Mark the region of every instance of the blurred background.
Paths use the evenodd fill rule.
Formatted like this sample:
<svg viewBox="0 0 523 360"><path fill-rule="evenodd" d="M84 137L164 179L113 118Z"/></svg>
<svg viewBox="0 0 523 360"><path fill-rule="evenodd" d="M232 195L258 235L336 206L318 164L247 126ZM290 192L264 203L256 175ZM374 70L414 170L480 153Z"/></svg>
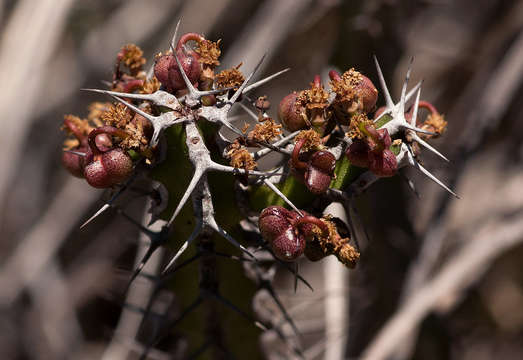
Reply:
<svg viewBox="0 0 523 360"><path fill-rule="evenodd" d="M115 56L121 46L131 42L141 46L148 60L167 47L178 19L182 19L181 30L203 33L210 39L222 39L222 69L243 63L242 71L248 74L264 53L268 53L258 78L290 66L292 70L258 91L258 95L268 95L274 117L276 105L290 91L306 88L316 73L324 75L333 67L343 71L355 67L379 85L372 55L377 55L393 97L397 100L410 59L414 57L411 85L423 79L422 98L435 104L449 122L446 135L432 143L451 159L449 164L424 152L423 164L458 193L460 199L453 198L413 168L396 177L379 181L356 199L351 216L357 219L362 256L357 269L350 271L330 259L317 263L301 262L302 275L315 287L314 293L300 285L295 295L291 277L279 273L274 287L304 335L300 342L306 359L523 359L523 122L521 118L523 66L523 1L514 0L376 0L354 1L328 0L187 0L88 0L0 0L0 314L0 357L4 359L136 359L144 347L139 342L139 312L122 312L124 286L140 249L139 232L112 209L80 231L79 226L102 205L103 194L63 171L60 162L63 137L60 128L64 113L86 116L88 103L102 98L78 90L87 87L102 87L101 80L110 80ZM290 358L295 356L273 333L264 334L254 354L235 354L239 358ZM145 200L134 197L121 199L129 214L138 220L143 216ZM150 359L185 358L180 349L167 344L149 354ZM150 289L141 288L134 295L138 304L147 304ZM158 306L169 310L176 296L165 294ZM409 181L414 183L419 196L410 190Z"/></svg>

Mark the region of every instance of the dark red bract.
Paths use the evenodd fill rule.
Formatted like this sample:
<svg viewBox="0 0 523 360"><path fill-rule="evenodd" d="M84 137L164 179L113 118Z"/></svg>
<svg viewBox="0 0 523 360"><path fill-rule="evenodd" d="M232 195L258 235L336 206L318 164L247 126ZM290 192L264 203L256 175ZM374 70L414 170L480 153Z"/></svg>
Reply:
<svg viewBox="0 0 523 360"><path fill-rule="evenodd" d="M278 108L278 116L280 121L285 128L290 131L296 131L308 127L301 113L305 110L296 102L298 95L296 92L293 92L284 97L281 101Z"/></svg>
<svg viewBox="0 0 523 360"><path fill-rule="evenodd" d="M199 55L194 51L184 47L185 43L192 40L199 42L203 41L204 37L195 33L187 33L180 38L175 49L174 50L179 61L190 82L194 85L196 85L200 77L201 71L201 65L199 61ZM186 85L175 58L173 54L166 54L158 57L155 64L154 71L156 77L170 92L174 92L185 89Z"/></svg>
<svg viewBox="0 0 523 360"><path fill-rule="evenodd" d="M85 165L83 174L88 183L92 186L98 188L108 188L124 181L130 176L133 170L133 164L131 159L125 151L119 148L112 148L104 150L99 149L96 138L102 134L107 135L113 135L124 136L124 132L108 125L94 130L89 134L88 143L91 151L85 159Z"/></svg>
<svg viewBox="0 0 523 360"><path fill-rule="evenodd" d="M275 256L284 261L290 261L294 260L303 254L305 247L305 237L292 225L298 215L280 206L270 206L262 211L259 218L259 227L262 237L270 244Z"/></svg>

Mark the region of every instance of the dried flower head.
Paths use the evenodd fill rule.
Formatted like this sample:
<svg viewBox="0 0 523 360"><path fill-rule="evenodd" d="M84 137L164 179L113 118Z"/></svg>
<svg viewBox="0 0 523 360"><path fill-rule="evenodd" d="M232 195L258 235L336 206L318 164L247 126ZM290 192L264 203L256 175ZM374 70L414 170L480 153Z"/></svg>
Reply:
<svg viewBox="0 0 523 360"><path fill-rule="evenodd" d="M133 44L124 45L118 54L117 58L119 62L124 64L130 71L131 75L135 75L142 70L143 65L146 63L146 59L143 56L143 52L137 45Z"/></svg>
<svg viewBox="0 0 523 360"><path fill-rule="evenodd" d="M357 96L356 87L360 84L363 79L363 77L361 73L352 68L342 74L341 77L334 77L329 83L332 90L336 95L336 100L341 101L354 101Z"/></svg>
<svg viewBox="0 0 523 360"><path fill-rule="evenodd" d="M99 127L103 125L102 114L107 111L111 110L112 104L109 102L92 102L88 107L89 112L87 117L89 121L97 127Z"/></svg>
<svg viewBox="0 0 523 360"><path fill-rule="evenodd" d="M151 79L145 80L141 89L140 88L140 93L145 94L151 94L155 92L160 89L161 85L160 81L154 76Z"/></svg>
<svg viewBox="0 0 523 360"><path fill-rule="evenodd" d="M109 126L113 126L120 129L124 129L126 125L130 122L132 118L132 114L130 110L124 105L120 103L112 104L108 110L104 111L101 115L101 119L104 123L104 124Z"/></svg>
<svg viewBox="0 0 523 360"><path fill-rule="evenodd" d="M259 142L268 142L280 136L282 132L281 130L282 126L281 124L276 124L272 118L266 118L263 122L256 124L254 129L248 133L248 140L251 141L253 140Z"/></svg>
<svg viewBox="0 0 523 360"><path fill-rule="evenodd" d="M236 67L224 70L217 74L215 79L217 88L235 87L235 89L239 88L245 79L244 75L238 70L242 66L242 62L236 66Z"/></svg>
<svg viewBox="0 0 523 360"><path fill-rule="evenodd" d="M346 135L353 139L364 139L367 135L364 130L366 126L370 126L374 128L374 123L368 118L366 114L361 113L354 116L351 119L349 127L349 131Z"/></svg>
<svg viewBox="0 0 523 360"><path fill-rule="evenodd" d="M219 47L221 40L215 42L205 39L199 42L198 46L195 50L200 56L199 60L201 64L206 65L212 67L220 66L220 62L218 60L221 54L221 51Z"/></svg>
<svg viewBox="0 0 523 360"><path fill-rule="evenodd" d="M351 245L349 243L349 238L342 238L339 234L335 223L332 221L330 216L326 216L321 220L327 225L328 231L328 236L322 235L321 231L317 231L316 239L325 255L334 254L338 259L338 260L348 267L353 269L361 254Z"/></svg>
<svg viewBox="0 0 523 360"><path fill-rule="evenodd" d="M447 122L444 118L444 116L438 113L429 114L421 127L423 129L434 133L437 135L421 134L420 135L422 138L427 139L439 137L445 131L447 126Z"/></svg>
<svg viewBox="0 0 523 360"><path fill-rule="evenodd" d="M301 105L310 110L315 109L324 109L329 106L328 99L329 96L327 91L320 85L315 82L311 82L311 88L306 90L301 91L298 95L297 102Z"/></svg>
<svg viewBox="0 0 523 360"><path fill-rule="evenodd" d="M322 150L324 147L322 143L320 134L314 130L311 129L307 130L302 130L295 138L295 143L300 142L303 138L305 141L301 147L301 151L305 152L310 151Z"/></svg>
<svg viewBox="0 0 523 360"><path fill-rule="evenodd" d="M239 168L247 170L254 170L257 166L256 162L252 156L244 146L240 144L238 140L235 140L232 144L227 147L226 156L229 160L231 166L235 168Z"/></svg>
<svg viewBox="0 0 523 360"><path fill-rule="evenodd" d="M69 135L73 135L77 137L77 138L83 136L87 136L92 129L87 119L82 119L75 115L67 114L69 115L64 115L64 125L60 128L64 131ZM67 122L67 127L65 124Z"/></svg>

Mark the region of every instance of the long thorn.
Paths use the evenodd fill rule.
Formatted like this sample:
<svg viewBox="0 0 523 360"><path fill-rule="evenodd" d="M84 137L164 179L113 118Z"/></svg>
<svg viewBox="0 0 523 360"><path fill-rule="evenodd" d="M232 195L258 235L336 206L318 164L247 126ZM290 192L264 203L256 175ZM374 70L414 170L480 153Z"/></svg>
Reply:
<svg viewBox="0 0 523 360"><path fill-rule="evenodd" d="M209 226L233 245L241 250L249 256L254 259L257 260L257 258L246 248L242 245L229 234L222 228L218 225L214 219L207 224Z"/></svg>
<svg viewBox="0 0 523 360"><path fill-rule="evenodd" d="M432 152L444 160L448 162L450 162L449 159L442 154L436 149L429 144L418 136L416 133L412 134L412 139L419 143L420 145L424 147L428 150Z"/></svg>
<svg viewBox="0 0 523 360"><path fill-rule="evenodd" d="M255 120L257 121L258 120L258 116L250 109L245 105L243 103L239 102L238 104L240 105L245 112Z"/></svg>
<svg viewBox="0 0 523 360"><path fill-rule="evenodd" d="M95 92L107 95L111 95L135 99L148 100L152 100L151 94L139 94L120 92L113 91L100 89L86 88L82 88L81 91Z"/></svg>
<svg viewBox="0 0 523 360"><path fill-rule="evenodd" d="M173 50L173 55L175 59L178 66L178 68L181 74L186 86L190 93L192 97L196 97L197 95L197 91L196 89L191 82L181 64L180 60L179 60L175 50Z"/></svg>
<svg viewBox="0 0 523 360"><path fill-rule="evenodd" d="M178 251L175 255L169 262L167 266L164 269L161 274L162 276L165 275L168 270L172 267L173 267L177 260L200 233L202 229L202 228L201 224L198 224L187 240L184 242Z"/></svg>
<svg viewBox="0 0 523 360"><path fill-rule="evenodd" d="M179 203L175 211L171 217L166 227L170 227L179 213L198 184L201 178L204 173L204 170L203 170L198 167L195 170L193 177Z"/></svg>
<svg viewBox="0 0 523 360"><path fill-rule="evenodd" d="M173 50L173 53L176 46L176 42L179 28L181 21L181 19L179 19L176 25L175 30L173 36L171 40L170 46Z"/></svg>
<svg viewBox="0 0 523 360"><path fill-rule="evenodd" d="M263 179L264 183L272 190L290 206L301 216L303 216L303 214L287 197L271 182L267 179Z"/></svg>
<svg viewBox="0 0 523 360"><path fill-rule="evenodd" d="M457 194L444 184L421 165L418 163L417 162L417 166L420 171L430 179L437 184L443 188L451 194L457 198L460 199L460 198Z"/></svg>
<svg viewBox="0 0 523 360"><path fill-rule="evenodd" d="M120 188L99 210L80 226L80 229L82 229L99 216L109 208L110 208L113 202L122 195L122 194L134 180L136 177L137 173L135 172Z"/></svg>
<svg viewBox="0 0 523 360"><path fill-rule="evenodd" d="M237 168L220 164L213 162L212 162L209 167L208 169L213 171L228 172L228 173L245 174L255 176L262 176L266 177L279 176L284 174L282 173L270 172L266 172L253 170L249 170L247 171L244 169Z"/></svg>
<svg viewBox="0 0 523 360"><path fill-rule="evenodd" d="M389 109L393 109L391 108L395 107L388 89L381 69L377 59L375 55L373 55L373 57L376 67L380 83L385 99L386 103L386 107Z"/></svg>
<svg viewBox="0 0 523 360"><path fill-rule="evenodd" d="M413 151L410 145L406 145L408 146L408 159L409 163L418 169L425 175L434 182L443 188L447 191L454 196L459 199L460 197L448 187L444 184L426 169L420 164L418 163L414 157Z"/></svg>
<svg viewBox="0 0 523 360"><path fill-rule="evenodd" d="M286 68L286 69L280 71L267 77L252 84L248 86L247 85L241 94L245 94L258 87L266 83L284 73L290 70L290 68Z"/></svg>
<svg viewBox="0 0 523 360"><path fill-rule="evenodd" d="M85 157L87 154L84 152L80 152L72 150L69 150L63 149L63 152L69 153L83 157Z"/></svg>
<svg viewBox="0 0 523 360"><path fill-rule="evenodd" d="M296 131L277 141L272 144L272 146L279 146L285 144L290 141L297 136L300 132L301 131ZM257 160L262 157L268 154L268 152L269 154L271 149L267 148L266 149L262 149L258 151L253 154L254 160Z"/></svg>
<svg viewBox="0 0 523 360"><path fill-rule="evenodd" d="M411 68L413 61L413 57L411 57L408 68L407 72L402 88L400 100L398 108L398 113L403 115L405 110L406 94L408 83L410 79L411 72Z"/></svg>
<svg viewBox="0 0 523 360"><path fill-rule="evenodd" d="M242 93L245 88L252 77L256 72L259 68L264 60L267 54L264 54L254 69L248 76L242 84L230 99L230 103L234 103L239 97Z"/></svg>
<svg viewBox="0 0 523 360"><path fill-rule="evenodd" d="M405 98L405 102L408 102L416 92L420 89L423 82L424 81L420 81L407 93ZM379 121L383 116L391 114L395 108L396 107L389 108L387 106L387 109L375 119L372 121L375 123ZM398 104L394 106L399 106L399 102Z"/></svg>
<svg viewBox="0 0 523 360"><path fill-rule="evenodd" d="M133 272L130 279L127 284L125 293L128 293L127 292L130 287L132 283L139 274L149 259L158 248L160 245L159 243L155 241L151 241L147 250L145 254L137 267Z"/></svg>
<svg viewBox="0 0 523 360"><path fill-rule="evenodd" d="M416 93L416 98L414 103L412 115L410 124L415 127L416 125L417 118L418 112L419 104L421 89L419 89Z"/></svg>
<svg viewBox="0 0 523 360"><path fill-rule="evenodd" d="M423 133L429 135L437 135L437 134L420 128L413 126L405 122L403 123L401 123L400 126L416 132Z"/></svg>
<svg viewBox="0 0 523 360"><path fill-rule="evenodd" d="M119 102L123 104L132 110L137 113L154 123L156 117L153 116L147 113L135 106L129 103L115 95L109 94L112 97Z"/></svg>

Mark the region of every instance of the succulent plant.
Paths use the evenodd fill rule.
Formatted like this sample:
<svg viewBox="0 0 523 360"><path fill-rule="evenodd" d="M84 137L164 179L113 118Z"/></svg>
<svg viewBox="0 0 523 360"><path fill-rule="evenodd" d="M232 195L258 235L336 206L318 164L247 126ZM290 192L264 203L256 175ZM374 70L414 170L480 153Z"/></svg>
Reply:
<svg viewBox="0 0 523 360"><path fill-rule="evenodd" d="M313 262L333 254L348 268L356 266L359 255L353 228L347 238L340 236L338 227L329 214L324 214L320 204L351 199L380 178L392 176L402 167L413 166L448 191L452 192L417 161L420 146L441 156L426 140L442 133L446 123L434 108L423 123L417 123L418 107L430 107L420 100L420 83L408 92L409 70L398 103L393 102L378 64L375 59L385 104L373 117L369 116L376 106L378 94L371 80L352 69L340 75L333 70L329 74L331 81L328 88L323 87L320 76L315 76L308 89L290 93L279 102L278 113L281 125L269 116L270 103L265 96L252 101L247 94L288 70L281 71L257 82L250 83L263 58L250 75L244 76L237 66L215 73L220 53L219 44L194 33L187 33L171 46L171 51L157 57L150 76L140 69L146 63L138 47L128 45L119 52L110 89L90 89L109 96L116 102L107 106L94 124L83 121L86 130L81 131L70 121L64 122L64 129L75 137L65 144L64 165L75 176L83 175L91 186L102 188L115 187L118 193L96 214L101 214L133 181L135 173L139 172L164 185L167 195L159 215L165 222L160 232L139 226L151 239L150 248L131 278L136 277L150 256L160 246L169 245L179 247L161 275L156 278L158 286L165 286L179 267L181 257L191 262L201 259L198 290L177 289L183 282L168 285L194 297L188 312L209 298L217 300L252 321L251 316L233 304L219 291L216 259L220 256L239 258L222 252L221 238L241 252L241 260L261 272L254 249L257 245L270 254L273 266L294 261L303 254ZM238 129L229 116L234 105L241 102L257 123L252 131ZM243 218L258 225L252 242L237 240L242 233L238 227ZM273 152L281 153L285 159L272 168L259 169L258 160ZM235 138L226 138L219 132L223 127L233 132ZM145 353L161 339L157 335L147 347ZM253 321L260 329L276 326ZM412 110L406 112L406 103L414 98ZM188 259L186 250L190 248L197 254ZM246 281L235 272L235 281ZM190 40L196 43L193 49L187 47ZM296 271L296 279L306 283ZM192 211L187 204L192 199Z"/></svg>

